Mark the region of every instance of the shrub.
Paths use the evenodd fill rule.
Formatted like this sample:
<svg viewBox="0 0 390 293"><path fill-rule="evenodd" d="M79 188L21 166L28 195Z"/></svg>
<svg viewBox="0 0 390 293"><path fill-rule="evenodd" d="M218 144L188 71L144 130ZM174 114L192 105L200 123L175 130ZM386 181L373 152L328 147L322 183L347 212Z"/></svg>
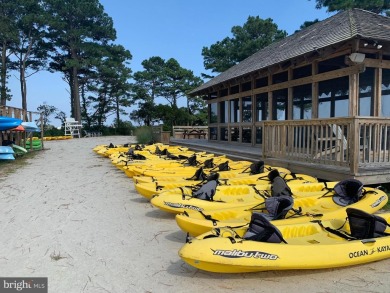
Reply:
<svg viewBox="0 0 390 293"><path fill-rule="evenodd" d="M137 143L142 144L152 144L156 141L155 140L153 136L153 132L152 127L146 126L140 126L142 127L138 127L135 131L135 135L137 139Z"/></svg>

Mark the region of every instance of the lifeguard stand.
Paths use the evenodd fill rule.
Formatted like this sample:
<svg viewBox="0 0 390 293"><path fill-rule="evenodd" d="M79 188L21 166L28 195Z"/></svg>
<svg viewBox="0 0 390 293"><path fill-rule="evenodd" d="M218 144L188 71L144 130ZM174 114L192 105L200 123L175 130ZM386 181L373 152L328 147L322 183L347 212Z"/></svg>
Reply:
<svg viewBox="0 0 390 293"><path fill-rule="evenodd" d="M75 119L73 118L66 118L65 123L65 136L70 135L73 137L77 136L80 138L81 136L80 131L82 127L82 126L79 121L75 121Z"/></svg>

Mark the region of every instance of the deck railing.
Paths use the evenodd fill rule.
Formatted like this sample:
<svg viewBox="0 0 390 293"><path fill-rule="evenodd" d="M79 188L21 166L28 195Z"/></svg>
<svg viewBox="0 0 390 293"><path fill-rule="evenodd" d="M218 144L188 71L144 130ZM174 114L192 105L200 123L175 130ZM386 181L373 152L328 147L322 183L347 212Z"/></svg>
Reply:
<svg viewBox="0 0 390 293"><path fill-rule="evenodd" d="M387 165L390 167L390 118L362 117L347 117L343 118L315 119L311 120L267 121L263 122L263 137L262 152L264 157L281 158L293 161L301 161L320 164L346 167L350 168L352 174L356 174L359 167L368 166L373 167Z"/></svg>
<svg viewBox="0 0 390 293"><path fill-rule="evenodd" d="M24 121L33 121L33 115L39 115L39 112L36 112L28 111L18 108L7 106L0 106L0 116L2 116L20 119Z"/></svg>

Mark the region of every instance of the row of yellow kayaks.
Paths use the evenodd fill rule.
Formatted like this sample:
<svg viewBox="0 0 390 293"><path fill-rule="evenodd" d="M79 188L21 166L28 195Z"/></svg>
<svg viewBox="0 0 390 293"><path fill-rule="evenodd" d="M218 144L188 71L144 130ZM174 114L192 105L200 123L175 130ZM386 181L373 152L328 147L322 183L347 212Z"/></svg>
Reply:
<svg viewBox="0 0 390 293"><path fill-rule="evenodd" d="M179 256L190 265L206 271L229 273L251 272L269 270L314 269L340 267L370 262L390 257L390 229L387 225L390 219L390 213L375 215L389 201L386 193L379 189L364 186L357 180L353 179L340 182L318 182L316 178L305 174L293 174L288 169L265 165L261 162L233 161L225 157L202 152L192 152L188 149L159 144L150 146L141 147L137 145L115 146L98 146L93 150L103 156L111 158L111 162L133 179L136 189L140 195L150 200L154 206L164 211L174 214L178 227L188 235L188 240L179 251Z"/></svg>

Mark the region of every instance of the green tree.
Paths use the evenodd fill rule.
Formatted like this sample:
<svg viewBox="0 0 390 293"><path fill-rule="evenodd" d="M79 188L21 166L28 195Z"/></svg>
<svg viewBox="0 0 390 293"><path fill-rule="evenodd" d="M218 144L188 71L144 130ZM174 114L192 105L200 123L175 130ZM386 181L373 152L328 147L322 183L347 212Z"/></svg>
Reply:
<svg viewBox="0 0 390 293"><path fill-rule="evenodd" d="M103 7L98 0L44 0L45 10L50 15L48 28L49 36L49 40L53 43L57 50L56 54L52 57L53 61L51 65L52 70L63 72L70 87L71 109L72 116L77 120L81 121L79 74L80 70L89 66L91 62L85 52L88 50L100 50L109 42L116 39L116 32L113 26L112 18L105 13Z"/></svg>
<svg viewBox="0 0 390 293"><path fill-rule="evenodd" d="M181 67L177 60L171 58L165 62L164 67L162 74L162 83L160 95L166 99L172 107L177 107L177 103L179 98L187 97L187 92L196 87L201 85L203 81L198 77L195 76L192 71Z"/></svg>
<svg viewBox="0 0 390 293"><path fill-rule="evenodd" d="M66 116L65 112L61 111L56 111L55 114L55 119L57 119L61 121L61 126L63 127L65 123L66 119L67 116Z"/></svg>
<svg viewBox="0 0 390 293"><path fill-rule="evenodd" d="M130 52L119 45L107 45L103 51L97 51L104 54L101 56L97 55L93 60L95 61L88 70L84 70L81 79L80 77L82 87L81 94L82 116L87 123L89 129L93 124L97 124L101 128L109 115L116 115L117 127L119 127L120 117L121 114L127 114L122 107L127 107L131 105L130 100L130 85L129 80L131 76L131 70L128 66L132 57ZM91 94L86 97L86 91Z"/></svg>
<svg viewBox="0 0 390 293"><path fill-rule="evenodd" d="M141 64L145 70L136 72L135 72L133 77L134 81L132 88L132 101L138 105L138 110L134 110L130 116L132 120L139 122L143 122L144 125L151 126L153 122L154 116L155 99L160 96L161 89L163 84L162 77L162 72L164 71L165 61L160 57L155 56L145 60Z"/></svg>
<svg viewBox="0 0 390 293"><path fill-rule="evenodd" d="M130 117L138 121L142 121L145 125L149 126L157 122L169 123L169 126L176 125L177 121L181 119L182 113L178 108L178 100L181 98L187 98L187 106L189 97L188 99L187 93L192 89L198 86L203 82L200 78L195 76L192 71L181 67L177 60L172 58L166 61L159 57L152 57L142 62L145 70L134 73L134 83L132 88L133 100L138 106L138 110L133 111ZM164 98L169 103L163 107L157 107L156 102L157 98ZM169 117L165 119L167 112ZM190 114L189 109L186 113ZM186 119L187 124L189 119Z"/></svg>
<svg viewBox="0 0 390 293"><path fill-rule="evenodd" d="M49 119L51 115L55 114L56 110L57 111L59 110L55 107L51 105L47 105L46 103L43 104L38 106L37 109L38 112L42 114L41 115L43 119L43 129L46 130L48 125L50 121ZM39 121L38 124L39 126Z"/></svg>
<svg viewBox="0 0 390 293"><path fill-rule="evenodd" d="M0 106L5 106L7 101L11 99L10 91L7 86L7 81L9 76L8 71L9 67L8 64L10 60L9 58L12 53L9 49L17 42L18 36L18 31L16 23L16 19L20 12L19 5L19 1L13 0L0 0L0 41L1 57L0 80Z"/></svg>
<svg viewBox="0 0 390 293"><path fill-rule="evenodd" d="M242 26L234 26L231 30L233 37L227 37L208 47L203 47L202 51L202 55L204 59L204 63L205 69L211 70L213 72L222 72L245 59L261 49L276 41L283 39L287 36L287 32L283 30L279 30L277 25L269 18L264 20L258 17L249 16L246 23Z"/></svg>
<svg viewBox="0 0 390 293"><path fill-rule="evenodd" d="M45 42L45 21L46 17L39 0L15 0L19 5L19 13L15 16L18 33L18 39L12 47L11 50L16 59L15 61L10 63L10 67L17 70L19 73L19 78L22 101L22 109L27 110L27 85L26 78L45 68L49 54L52 48L50 43Z"/></svg>
<svg viewBox="0 0 390 293"><path fill-rule="evenodd" d="M316 8L319 9L326 7L328 12L334 12L346 10L354 8L358 8L373 12L379 14L385 14L390 15L390 1L386 0L316 0Z"/></svg>

